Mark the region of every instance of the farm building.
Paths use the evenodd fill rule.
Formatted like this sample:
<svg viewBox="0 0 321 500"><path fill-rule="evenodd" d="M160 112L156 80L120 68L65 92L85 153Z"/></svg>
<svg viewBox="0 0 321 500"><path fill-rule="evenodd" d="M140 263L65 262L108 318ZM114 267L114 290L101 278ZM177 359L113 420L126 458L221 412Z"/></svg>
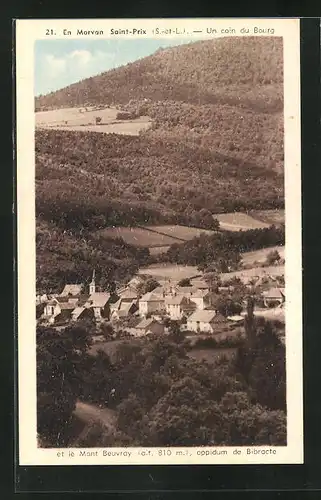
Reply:
<svg viewBox="0 0 321 500"><path fill-rule="evenodd" d="M284 288L272 288L267 291L264 291L262 294L265 307L272 307L283 304L285 301L285 292Z"/></svg>
<svg viewBox="0 0 321 500"><path fill-rule="evenodd" d="M175 296L170 296L165 298L165 306L166 312L172 320L179 320L183 318L183 316L187 317L196 309L196 305L190 299L183 295L179 295Z"/></svg>
<svg viewBox="0 0 321 500"><path fill-rule="evenodd" d="M71 296L69 295L75 296L80 295L83 289L83 284L66 284L62 292L61 292L60 296L64 297L65 296Z"/></svg>
<svg viewBox="0 0 321 500"><path fill-rule="evenodd" d="M132 329L132 333L136 336L140 337L151 333L156 334L163 334L164 332L164 325L152 318L148 318L150 319L143 319L137 324L135 328Z"/></svg>
<svg viewBox="0 0 321 500"><path fill-rule="evenodd" d="M227 319L225 317L213 310L196 310L187 320L187 330L192 331L199 333L215 333L216 326L221 326L228 323Z"/></svg>
<svg viewBox="0 0 321 500"><path fill-rule="evenodd" d="M146 316L147 314L163 310L165 310L165 299L163 295L156 294L153 292L149 292L142 296L140 300L139 301L139 312L141 316Z"/></svg>
<svg viewBox="0 0 321 500"><path fill-rule="evenodd" d="M85 307L93 309L96 321L99 321L105 318L109 318L109 307L110 293L106 292L95 292L90 295L88 301L85 303Z"/></svg>
<svg viewBox="0 0 321 500"><path fill-rule="evenodd" d="M112 321L116 321L125 318L134 314L138 309L136 301L128 302L124 301L120 298L118 301L110 306L110 320Z"/></svg>

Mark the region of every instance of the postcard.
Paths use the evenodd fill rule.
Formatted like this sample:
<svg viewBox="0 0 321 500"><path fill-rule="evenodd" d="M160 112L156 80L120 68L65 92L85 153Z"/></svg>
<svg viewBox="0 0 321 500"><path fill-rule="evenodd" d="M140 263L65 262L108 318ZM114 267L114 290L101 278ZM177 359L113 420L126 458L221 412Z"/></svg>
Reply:
<svg viewBox="0 0 321 500"><path fill-rule="evenodd" d="M18 410L19 465L303 464L301 199L300 64L300 19L201 19L183 18L179 19L22 19L16 21L17 266Z"/></svg>

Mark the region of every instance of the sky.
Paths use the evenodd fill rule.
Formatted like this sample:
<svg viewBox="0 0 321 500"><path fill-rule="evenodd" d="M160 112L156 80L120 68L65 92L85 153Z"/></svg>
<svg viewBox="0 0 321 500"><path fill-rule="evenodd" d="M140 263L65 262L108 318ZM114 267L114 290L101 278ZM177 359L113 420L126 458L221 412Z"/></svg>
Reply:
<svg viewBox="0 0 321 500"><path fill-rule="evenodd" d="M99 40L95 39L87 40L71 39L65 40L39 40L35 42L35 68L34 91L36 96L43 95L84 79L123 65L154 53L158 49L188 43L199 40L194 37L181 39L151 39Z"/></svg>

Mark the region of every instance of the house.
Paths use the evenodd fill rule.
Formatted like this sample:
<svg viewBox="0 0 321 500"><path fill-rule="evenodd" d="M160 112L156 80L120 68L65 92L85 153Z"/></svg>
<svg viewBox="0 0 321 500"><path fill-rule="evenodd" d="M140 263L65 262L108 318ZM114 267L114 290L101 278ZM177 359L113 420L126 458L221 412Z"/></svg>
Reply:
<svg viewBox="0 0 321 500"><path fill-rule="evenodd" d="M238 315L231 315L233 316L228 316L227 319L228 320L232 323L230 324L240 324L244 323L244 316Z"/></svg>
<svg viewBox="0 0 321 500"><path fill-rule="evenodd" d="M36 297L36 305L42 304L47 302L49 299L47 295L48 294L37 294Z"/></svg>
<svg viewBox="0 0 321 500"><path fill-rule="evenodd" d="M157 312L165 310L165 297L162 295L157 294L153 292L150 292L143 295L139 301L139 313L141 316L145 316L150 313Z"/></svg>
<svg viewBox="0 0 321 500"><path fill-rule="evenodd" d="M122 301L124 304L124 302L131 303L134 301L137 302L138 300L138 294L136 290L132 288L129 287L118 293L118 295Z"/></svg>
<svg viewBox="0 0 321 500"><path fill-rule="evenodd" d="M110 293L106 292L93 292L89 297L88 301L84 304L85 308L92 308L94 313L94 318L99 321L105 318L109 319L109 307Z"/></svg>
<svg viewBox="0 0 321 500"><path fill-rule="evenodd" d="M83 289L83 284L66 284L63 290L60 295L62 297L72 295L70 296L80 295Z"/></svg>
<svg viewBox="0 0 321 500"><path fill-rule="evenodd" d="M68 301L68 297L60 297L60 299L54 298L47 302L44 308L43 316L42 314L41 318L47 322L52 324L56 321L62 319L62 316L67 318L71 318L72 311L75 309L76 305Z"/></svg>
<svg viewBox="0 0 321 500"><path fill-rule="evenodd" d="M274 287L276 288L272 288L267 291L263 291L262 294L264 305L266 307L273 307L282 305L285 301L285 292L284 288L278 288Z"/></svg>
<svg viewBox="0 0 321 500"><path fill-rule="evenodd" d="M227 319L219 313L214 310L196 310L187 320L187 330L192 331L199 333L215 333L216 326L221 326L227 323Z"/></svg>
<svg viewBox="0 0 321 500"><path fill-rule="evenodd" d="M189 296L190 300L196 304L197 309L203 310L212 306L213 304L213 299L214 295L206 290L197 290L197 291Z"/></svg>
<svg viewBox="0 0 321 500"><path fill-rule="evenodd" d="M164 325L152 318L148 318L150 319L143 319L137 324L135 328L132 329L132 332L135 336L140 337L151 333L154 334L163 334L164 332Z"/></svg>
<svg viewBox="0 0 321 500"><path fill-rule="evenodd" d="M209 291L209 285L204 279L200 278L194 278L196 279L191 279L190 282L193 287L199 290L204 290Z"/></svg>
<svg viewBox="0 0 321 500"><path fill-rule="evenodd" d="M134 314L138 309L136 301L128 302L124 301L120 299L115 303L110 305L110 320L115 321L125 318Z"/></svg>
<svg viewBox="0 0 321 500"><path fill-rule="evenodd" d="M177 295L175 296L169 296L165 298L165 306L166 312L172 320L179 320L190 315L196 308L195 303L190 300L190 299L183 295Z"/></svg>

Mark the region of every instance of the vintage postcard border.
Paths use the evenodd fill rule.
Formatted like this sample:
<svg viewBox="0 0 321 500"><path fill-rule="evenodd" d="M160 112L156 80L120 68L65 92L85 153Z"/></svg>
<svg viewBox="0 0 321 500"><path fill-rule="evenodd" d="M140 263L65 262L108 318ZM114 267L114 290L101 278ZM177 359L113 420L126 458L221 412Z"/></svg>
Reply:
<svg viewBox="0 0 321 500"><path fill-rule="evenodd" d="M296 19L198 19L70 20L18 20L16 24L17 145L17 165L18 265L18 309L19 459L20 465L136 464L222 464L303 463L303 406L302 383L302 285L301 242L300 99L300 21ZM254 26L267 30L273 28L275 36L282 36L284 44L284 121L286 242L285 266L286 284L286 350L288 429L288 446L273 449L271 453L261 454L256 447L249 452L243 448L170 448L164 451L151 448L111 448L97 450L97 456L87 457L79 456L79 450L38 449L36 439L36 359L34 299L36 295L35 280L35 205L34 100L33 78L34 66L34 41L46 38L46 30L52 30L54 39L64 39L64 30L70 30L74 37L89 38L83 34L77 35L77 30L104 31L104 38L110 38L110 29L114 26L125 28L146 30L146 34L129 35L149 38L160 36L155 32L156 26L161 29L177 27L189 31L215 25L219 30L226 29L227 33L219 31L219 35L208 35L209 39L215 36L253 35ZM242 27L248 27L251 33L241 33ZM91 39L102 35L90 34ZM165 38L178 36L172 33ZM232 27L237 33L228 32Z"/></svg>

